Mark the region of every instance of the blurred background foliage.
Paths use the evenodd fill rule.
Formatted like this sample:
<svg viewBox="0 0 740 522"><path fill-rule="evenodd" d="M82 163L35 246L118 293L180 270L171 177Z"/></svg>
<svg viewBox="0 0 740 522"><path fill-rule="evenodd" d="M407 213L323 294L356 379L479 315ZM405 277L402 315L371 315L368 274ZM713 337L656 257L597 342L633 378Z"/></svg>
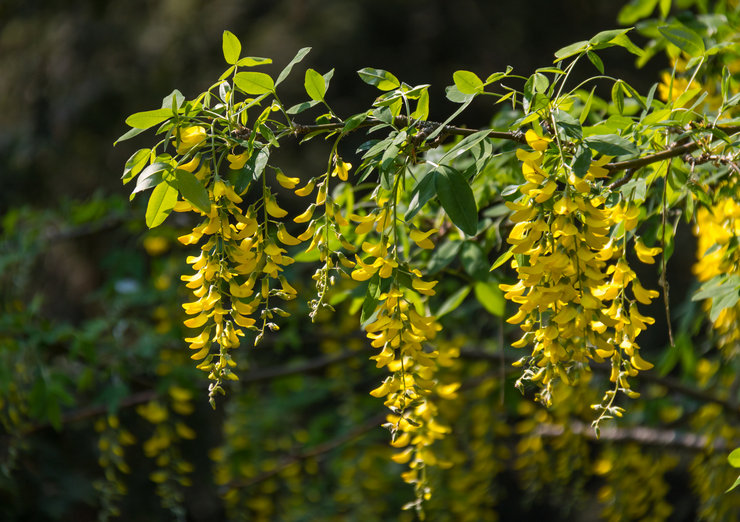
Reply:
<svg viewBox="0 0 740 522"><path fill-rule="evenodd" d="M320 71L337 68L332 84L333 108L342 115L364 110L376 94L354 72L366 66L388 69L410 84L432 83L431 120L443 118L455 107L443 98L453 71L464 68L484 75L512 64L522 75L551 63L555 49L617 26L617 13L627 3L573 0L514 2L415 0L287 0L271 2L225 0L37 1L4 0L0 5L0 376L0 520L95 520L121 513L123 520L213 520L219 518L254 520L385 520L412 515L398 511L411 495L397 478L401 466L390 461L381 403L366 394L382 377L367 358L356 315L344 309L314 325L306 324L306 303L296 302L292 317L261 348L241 354L242 379L213 412L206 404L205 379L192 366L182 340L179 275L185 271L183 250L174 244L178 220L150 232L143 227L143 198L129 205L119 172L140 138L114 148L127 114L160 106L161 97L176 87L189 96L207 88L222 70L221 33L227 28L239 36L247 55L271 57L279 68L303 46L314 47L305 64ZM588 389L564 391L570 402L545 411L517 394L507 360L499 357L497 320L469 322L482 309L468 300L447 319L477 345L446 371L465 382L463 407L453 402L443 414L457 432L445 442L460 464L441 473L430 511L432 520L543 519L592 520L606 509L613 520L659 518L672 505L674 520L693 520L714 501L718 520L732 519L739 502L720 496L733 479L722 454L684 444L671 454L629 442L594 442L583 433L538 431L538 425L555 426L574 415L573 404L591 404ZM702 340L689 302L676 360L663 365L696 394L675 394L659 380L645 386L655 400L635 406L636 421L658 419L670 428L690 418L700 436L716 437L738 420L737 404L705 400L717 371L695 346ZM638 71L627 52L604 52L608 71L645 93L669 62L659 55ZM285 144L281 165L286 172L324 168L328 147ZM608 508L615 494L636 496L649 510L624 513ZM303 99L301 80L285 82L283 100L288 106ZM489 125L490 106L467 112L466 125ZM693 261L693 246L687 242L689 255L672 260L679 283ZM706 482L691 484L689 467L706 468ZM666 341L659 332L653 343L662 347Z"/></svg>

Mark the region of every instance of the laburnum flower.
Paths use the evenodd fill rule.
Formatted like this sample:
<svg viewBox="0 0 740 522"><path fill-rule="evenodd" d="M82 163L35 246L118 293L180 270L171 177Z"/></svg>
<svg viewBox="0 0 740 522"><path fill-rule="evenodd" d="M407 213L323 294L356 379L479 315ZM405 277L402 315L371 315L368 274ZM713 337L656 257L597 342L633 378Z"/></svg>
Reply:
<svg viewBox="0 0 740 522"><path fill-rule="evenodd" d="M410 469L401 476L406 482L414 485L420 498L427 499L432 495L426 482L425 467L443 465L431 447L434 442L444 437L451 430L437 421L437 407L431 397L436 393L439 398L452 398L460 383L439 386L435 379L437 350L425 348L425 344L434 339L441 328L433 317L420 314L407 300L403 290L393 286L389 292L380 295L374 321L365 327L371 346L380 351L372 357L379 367L387 367L392 373L380 386L370 392L373 396L384 399L384 403L392 412L387 418L387 424L393 435L391 446L402 450L391 458L397 463L408 463ZM425 288L434 284L421 283Z"/></svg>
<svg viewBox="0 0 740 522"><path fill-rule="evenodd" d="M417 229L412 229L409 234L410 239L416 243L420 247L424 249L434 249L434 244L429 237L439 231L436 229L432 229L428 231L424 232Z"/></svg>
<svg viewBox="0 0 740 522"><path fill-rule="evenodd" d="M275 315L285 315L283 310L267 303L273 296L286 300L294 299L297 292L282 275L283 267L294 262L286 250L267 235L267 223L259 224L254 205L242 211L243 198L229 182L215 175L206 184L211 206L207 213L199 210L186 201L176 203L176 210L196 212L203 219L191 232L178 238L185 245L202 243L200 254L186 258L195 273L180 276L196 300L183 304L184 312L189 316L183 323L197 332L185 339L193 353L191 358L199 362L197 367L207 373L212 383L209 390L212 405L215 394L223 392L221 385L224 380L238 380L234 370L236 364L229 352L239 346L246 330L259 331L255 342L259 341L266 327L274 331L279 327L269 320ZM281 208L269 190L265 190L263 202L267 214L272 217L282 217L288 213ZM281 223L277 231L277 240L286 245L294 245L308 238L302 235L298 238L291 236ZM263 320L260 328L256 319L258 313ZM230 158L237 162L241 158Z"/></svg>
<svg viewBox="0 0 740 522"><path fill-rule="evenodd" d="M343 161L337 157L335 166L332 172L332 176L336 176L342 181L347 181L348 177L348 173L352 166L351 164Z"/></svg>
<svg viewBox="0 0 740 522"><path fill-rule="evenodd" d="M506 321L520 326L525 334L512 345L519 348L531 345L531 355L520 360L518 365L527 364L522 379L536 382L542 387L538 398L547 405L552 400L552 384L558 378L567 383L573 383L581 373L590 371L588 360L610 360L613 368L611 379L619 389L630 390L626 378L651 367L640 355L635 339L653 320L640 314L635 303L649 304L658 294L641 286L624 255L629 233L636 225L640 210L630 205L616 204L609 208L591 185L602 175L603 158L594 162L581 179L569 170L545 163L546 140L531 131L526 138L535 151L517 150L525 182L519 189L522 196L514 202L505 203L512 210L511 221L515 223L507 237L512 253L521 255L511 263L518 276L517 283L500 285L505 297L518 305L518 311ZM638 239L634 248L641 261L650 262L660 249L648 249ZM626 292L631 288L634 299Z"/></svg>
<svg viewBox="0 0 740 522"><path fill-rule="evenodd" d="M296 177L289 177L285 175L281 170L276 173L276 178L279 184L283 187L287 189L293 189L297 186L300 181L300 179Z"/></svg>
<svg viewBox="0 0 740 522"><path fill-rule="evenodd" d="M696 224L694 230L697 240L697 261L692 269L699 282L706 283L719 276L726 277L740 276L740 253L734 245L740 235L740 204L732 196L723 196L711 207L700 207L696 213ZM727 358L740 352L740 331L737 327L740 316L740 302L721 310L713 322L714 330L717 335L718 346ZM712 309L713 298L705 299L704 308L708 312Z"/></svg>
<svg viewBox="0 0 740 522"><path fill-rule="evenodd" d="M250 154L247 150L239 154L228 154L227 159L229 163L229 168L233 170L237 170L242 169L250 157Z"/></svg>
<svg viewBox="0 0 740 522"><path fill-rule="evenodd" d="M177 149L177 154L184 154L197 147L205 141L207 137L206 129L201 126L190 126L183 129L178 132L178 139L179 143Z"/></svg>

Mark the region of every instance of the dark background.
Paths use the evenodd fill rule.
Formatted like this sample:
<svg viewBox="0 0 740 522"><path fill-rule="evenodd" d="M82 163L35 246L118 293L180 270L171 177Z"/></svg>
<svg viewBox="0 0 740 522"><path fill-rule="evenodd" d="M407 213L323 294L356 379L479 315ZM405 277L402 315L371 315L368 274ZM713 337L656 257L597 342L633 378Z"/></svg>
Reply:
<svg viewBox="0 0 740 522"><path fill-rule="evenodd" d="M274 61L269 71L279 71L302 46L314 47L302 65L324 72L333 67L337 70L327 97L341 116L365 109L377 93L361 82L354 71L369 66L390 70L409 84L432 83L432 119L451 113L453 106L442 97L455 69L469 69L484 77L511 64L522 76L552 63L554 50L616 25L616 13L624 2L576 0L514 2L413 0L405 1L380 0L348 2L340 0L240 1L203 1L187 0L115 2L84 0L74 2L5 0L0 6L0 211L19 204L56 205L62 197L87 198L97 191L127 193L119 182L121 167L138 143L128 142L113 148L113 141L128 129L122 120L133 112L160 107L161 98L176 88L191 97L210 86L225 67L221 53L221 34L227 28L241 38L244 55L271 57ZM624 77L639 89L655 81L656 74L635 73L631 55L621 50L604 55L608 74ZM302 101L303 68L298 67L281 92L285 104ZM468 111L464 124L486 123L492 111Z"/></svg>
<svg viewBox="0 0 740 522"><path fill-rule="evenodd" d="M124 217L101 225L96 233L65 237L63 229L49 232L54 238L40 263L33 264L35 285L45 291L45 314L77 323L102 312L89 298L114 271L134 271L135 255L127 268L126 248L144 250L132 236L143 235L145 198L138 198L131 207L126 201L131 188L121 186L120 177L125 161L136 149L150 144L150 132L113 147L113 142L128 129L123 120L132 113L160 107L162 98L176 88L191 99L214 83L225 67L221 50L222 33L227 28L242 40L242 55L270 57L275 62L264 70L277 74L302 46L314 49L279 89L281 100L288 106L305 100L302 71L311 66L322 73L336 68L327 99L342 118L368 108L378 91L362 82L355 72L364 67L385 68L410 85L431 83L431 120L442 120L456 108L444 98L444 87L451 84L454 70L472 70L483 78L510 65L526 77L537 68L551 65L556 49L617 26L617 13L626 1L561 0L497 1L485 0L286 0L273 2L250 0L201 0L62 1L2 0L0 4L0 223L10 208L29 207L36 213L51 208L67 222L86 221L76 202L95 201L117 194L123 203L117 212ZM644 70L634 69L634 56L619 48L600 52L609 75L622 78L644 93L667 64L655 58ZM298 169L325 169L326 155L319 145L304 147L285 145L280 161ZM486 125L495 110L484 101L466 112L456 123L471 126ZM131 217L140 224L140 230L118 230ZM580 73L592 75L596 72L587 62ZM658 323L654 331L665 331Z"/></svg>

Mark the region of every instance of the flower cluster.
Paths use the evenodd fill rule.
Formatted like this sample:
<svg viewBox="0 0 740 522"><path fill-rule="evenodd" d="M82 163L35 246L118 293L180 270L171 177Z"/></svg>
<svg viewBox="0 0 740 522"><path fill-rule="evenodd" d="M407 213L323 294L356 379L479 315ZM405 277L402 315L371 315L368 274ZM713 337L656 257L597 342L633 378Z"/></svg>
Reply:
<svg viewBox="0 0 740 522"><path fill-rule="evenodd" d="M538 383L541 388L537 398L546 405L551 404L553 383L559 378L566 383L575 382L583 372L590 372L589 361L610 361L612 369L610 377L616 388L607 392L603 414L620 415L620 409L612 406L616 391L623 391L634 397L626 378L653 366L640 357L636 336L655 320L640 314L637 303L648 304L659 293L642 287L626 259L628 233L636 227L640 211L636 206L620 203L608 206L596 187L596 181L608 173L602 166L610 158L595 160L581 177L559 162L559 154L545 163L548 140L528 130L526 137L533 151L517 150L526 182L518 188L522 197L506 204L513 212L511 219L515 224L507 237L516 258L511 262L519 280L513 285L500 285L506 298L518 304L518 312L506 322L518 324L525 333L513 346L519 348L532 345L532 355L519 361L519 365L527 363L522 379ZM638 238L634 244L634 250L641 262L652 263L660 248L648 248ZM631 289L633 299L628 296L627 289Z"/></svg>
<svg viewBox="0 0 740 522"><path fill-rule="evenodd" d="M365 327L371 346L380 351L372 357L378 368L386 367L392 374L378 387L370 392L373 396L384 399L384 403L391 411L386 425L392 432L392 447L402 449L391 458L396 462L409 465L409 469L401 477L416 488L417 500L413 505L419 509L421 502L431 497L425 467L443 465L430 446L449 432L449 428L437 422L438 408L432 397L445 399L453 397L460 384L439 385L435 377L439 351L428 346L441 328L434 317L424 311L420 295L430 296L435 294L436 281L425 281L420 270L410 268L399 259L394 223L393 201L380 198L382 204L378 210L364 216L352 215L358 224L354 232L359 235L366 234L374 230L381 234L379 242L364 241L361 247L366 259L356 254L351 278L358 281L376 280L379 291L373 312ZM413 231L410 238L421 248L432 248L433 244L428 238L434 230L426 232Z"/></svg>
<svg viewBox="0 0 740 522"><path fill-rule="evenodd" d="M171 412L184 416L193 413L192 394L189 390L172 385L169 389L170 403L169 407L156 399L136 408L137 413L154 426L154 433L141 445L147 458L154 459L157 469L150 474L150 478L157 486L158 495L162 498L163 506L175 513L181 512L184 499L183 487L191 486L192 482L189 476L194 470L193 465L182 457L179 447L181 441L194 439L197 435L182 419L174 417Z"/></svg>
<svg viewBox="0 0 740 522"><path fill-rule="evenodd" d="M665 498L668 491L665 475L677 465L677 458L667 455L653 455L643 452L635 443L617 448L609 448L602 452L600 458L595 464L595 473L604 477L606 484L601 487L598 493L598 499L604 506L602 513L603 519L613 522L628 520L665 521L671 514L672 508Z"/></svg>
<svg viewBox="0 0 740 522"><path fill-rule="evenodd" d="M98 463L104 471L105 480L97 480L94 485L101 497L102 510L101 519L120 516L120 511L116 503L128 492L122 474L128 474L132 471L125 459L125 446L135 444L136 440L129 430L121 428L119 418L115 415L97 418L94 427L95 431L99 433L98 444L99 457Z"/></svg>
<svg viewBox="0 0 740 522"><path fill-rule="evenodd" d="M697 210L695 232L697 236L697 252L698 260L693 269L699 281L705 283L717 277L740 276L738 268L740 260L740 253L737 248L737 242L740 235L740 205L733 197L722 197L712 208L701 207ZM740 304L736 303L723 309L712 323L718 339L718 345L726 357L730 357L740 352L740 332L737 327L740 316ZM714 298L707 298L703 304L708 312L712 307ZM717 294L716 299L722 297Z"/></svg>
<svg viewBox="0 0 740 522"><path fill-rule="evenodd" d="M198 368L208 373L212 383L209 389L209 397L213 406L216 393L223 393L222 381L238 379L232 368L236 365L229 351L238 347L246 329L258 331L254 344L259 342L267 329L276 330L280 327L272 321L274 317L287 315L286 311L270 305L270 298L276 296L286 300L293 299L297 293L280 272L294 260L268 234L268 224L273 222L271 218L282 218L288 213L279 206L263 179L261 199L244 211L240 206L248 186L238 193L226 178L210 170L208 154L202 154L177 168L192 172L206 188L210 204L209 212L203 212L185 200L177 203L173 210L183 212L190 211L198 213L203 219L191 232L178 238L184 245L196 244L207 238L201 245L199 255L186 258L196 273L181 278L197 299L183 305L186 314L193 316L184 322L185 326L198 330L197 334L186 339L194 353L191 358L200 362ZM230 171L242 168L249 157L249 152L227 155ZM287 233L281 223L277 232L277 239L285 244L296 244L301 241ZM278 171L276 180L283 185L295 183L298 179L290 178ZM196 133L185 131L182 135L190 136Z"/></svg>
<svg viewBox="0 0 740 522"><path fill-rule="evenodd" d="M441 328L433 317L420 314L409 301L400 288L393 285L389 291L380 295L375 319L365 327L372 346L381 351L370 358L375 360L378 368L386 367L393 373L379 387L370 392L372 396L385 399L384 403L392 412L387 419L387 426L393 434L392 446L403 450L392 457L395 462L409 464L410 469L401 476L406 482L414 485L420 498L429 499L431 493L426 482L425 465L438 465L438 460L430 446L449 432L449 428L436 422L437 408L432 399L434 393L446 399L453 395L459 384L438 387L434 378L436 367L435 359L438 355L438 351L425 349L425 344L433 339Z"/></svg>

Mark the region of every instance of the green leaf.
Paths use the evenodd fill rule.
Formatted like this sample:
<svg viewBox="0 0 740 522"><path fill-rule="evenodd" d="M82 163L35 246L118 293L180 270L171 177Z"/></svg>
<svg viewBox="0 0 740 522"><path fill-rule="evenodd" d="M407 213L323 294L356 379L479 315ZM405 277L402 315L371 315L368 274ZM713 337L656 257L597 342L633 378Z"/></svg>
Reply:
<svg viewBox="0 0 740 522"><path fill-rule="evenodd" d="M736 468L740 468L740 448L736 448L729 454L727 458L728 462L731 466Z"/></svg>
<svg viewBox="0 0 740 522"><path fill-rule="evenodd" d="M236 65L241 66L249 66L266 65L272 63L272 59L268 58L260 57L246 57L239 59Z"/></svg>
<svg viewBox="0 0 740 522"><path fill-rule="evenodd" d="M443 303L434 315L439 318L451 312L459 307L470 292L471 288L470 286L464 286L459 289Z"/></svg>
<svg viewBox="0 0 740 522"><path fill-rule="evenodd" d="M712 298L710 314L710 320L713 322L717 319L722 310L736 305L740 298L740 276L735 274L727 276L723 274L715 277L704 283L692 297L692 301Z"/></svg>
<svg viewBox="0 0 740 522"><path fill-rule="evenodd" d="M175 172L177 189L183 197L199 210L207 214L210 210L211 204L207 190L205 188L191 172L180 169L176 169Z"/></svg>
<svg viewBox="0 0 740 522"><path fill-rule="evenodd" d="M532 75L533 83L533 88L535 93L545 93L549 85L549 81L547 77L543 73L536 72Z"/></svg>
<svg viewBox="0 0 740 522"><path fill-rule="evenodd" d="M594 46L611 43L615 38L626 33L632 29L628 28L626 29L617 29L602 31L598 33L593 37L589 41L590 44Z"/></svg>
<svg viewBox="0 0 740 522"><path fill-rule="evenodd" d="M670 11L672 0L659 0L660 18L665 19L668 15Z"/></svg>
<svg viewBox="0 0 740 522"><path fill-rule="evenodd" d="M586 121L592 104L595 87L593 87L586 101L579 117L579 121L582 125Z"/></svg>
<svg viewBox="0 0 740 522"><path fill-rule="evenodd" d="M553 111L553 117L555 120L557 127L558 134L563 139L567 139L566 136L579 141L582 139L583 131L579 121L577 120L566 111L560 109Z"/></svg>
<svg viewBox="0 0 740 522"><path fill-rule="evenodd" d="M645 51L633 43L627 35L628 34L621 34L614 38L611 43L620 46L624 48L629 52L641 58L645 53Z"/></svg>
<svg viewBox="0 0 740 522"><path fill-rule="evenodd" d="M257 95L274 92L275 85L272 79L268 74L249 71L251 72L240 72L235 75L234 81L235 85L247 94L253 95Z"/></svg>
<svg viewBox="0 0 740 522"><path fill-rule="evenodd" d="M449 86L445 89L446 98L454 103L469 103L473 98L474 100L475 95L467 94L462 93L455 85Z"/></svg>
<svg viewBox="0 0 740 522"><path fill-rule="evenodd" d="M477 233L478 216L476 202L471 187L459 171L447 166L442 166L434 171L436 192L442 206L452 222L468 235L472 236Z"/></svg>
<svg viewBox="0 0 740 522"><path fill-rule="evenodd" d="M177 202L178 190L168 183L163 181L155 187L150 197L145 215L146 223L149 228L153 228L161 224L171 212Z"/></svg>
<svg viewBox="0 0 740 522"><path fill-rule="evenodd" d="M573 164L573 171L576 176L583 177L586 175L591 164L592 156L590 148L586 147L582 147L575 157Z"/></svg>
<svg viewBox="0 0 740 522"><path fill-rule="evenodd" d="M601 74L604 74L604 67L603 62L599 56L595 53L591 51L587 51L587 56L591 62Z"/></svg>
<svg viewBox="0 0 740 522"><path fill-rule="evenodd" d="M161 107L164 109L176 110L181 107L185 100L184 96L178 89L174 89L170 94L163 98L162 105Z"/></svg>
<svg viewBox="0 0 740 522"><path fill-rule="evenodd" d="M481 246L475 242L467 241L462 244L460 255L460 259L464 269L470 276L477 280L485 280L488 276L488 268L489 262L487 257Z"/></svg>
<svg viewBox="0 0 740 522"><path fill-rule="evenodd" d="M136 129L140 129L144 130L150 128L167 120L173 116L172 108L162 108L153 110L140 112L130 115L125 121L128 125Z"/></svg>
<svg viewBox="0 0 740 522"><path fill-rule="evenodd" d="M738 486L739 484L740 486L740 476L738 476L732 486L731 486L724 492L726 493L732 490Z"/></svg>
<svg viewBox="0 0 740 522"><path fill-rule="evenodd" d="M450 149L439 161L443 162L447 159L453 159L466 152L488 137L491 132L487 129L478 131L471 135L467 136Z"/></svg>
<svg viewBox="0 0 740 522"><path fill-rule="evenodd" d="M506 251L497 258L489 270L489 271L493 271L502 265L507 261L513 256L513 246Z"/></svg>
<svg viewBox="0 0 740 522"><path fill-rule="evenodd" d="M360 321L364 325L369 324L377 316L378 308L378 299L383 290L384 279L383 281L377 273L369 279L364 301L363 302Z"/></svg>
<svg viewBox="0 0 740 522"><path fill-rule="evenodd" d="M360 78L367 84L374 86L383 91L388 91L400 87L400 82L394 75L387 71L380 69L371 68L364 68L358 71Z"/></svg>
<svg viewBox="0 0 740 522"><path fill-rule="evenodd" d="M324 78L322 75L313 69L310 68L306 70L304 84L306 92L311 99L315 101L323 101L326 91L326 86Z"/></svg>
<svg viewBox="0 0 740 522"><path fill-rule="evenodd" d="M367 112L363 112L352 116L345 120L345 124L342 130L342 134L346 135L359 126L368 118L369 114Z"/></svg>
<svg viewBox="0 0 740 522"><path fill-rule="evenodd" d="M122 135L114 142L114 146L120 142L125 141L140 134L146 130L146 129L133 128L128 131Z"/></svg>
<svg viewBox="0 0 740 522"><path fill-rule="evenodd" d="M602 154L610 156L617 156L637 153L638 149L633 143L617 135L610 134L608 135L596 135L590 136L585 139L586 144L591 148Z"/></svg>
<svg viewBox="0 0 740 522"><path fill-rule="evenodd" d="M312 100L312 101L303 102L295 105L287 109L286 112L288 114L298 114L302 112L319 104L321 101L316 101Z"/></svg>
<svg viewBox="0 0 740 522"><path fill-rule="evenodd" d="M612 101L616 107L619 114L623 114L624 110L624 94L621 87L621 82L617 80L613 85L611 92Z"/></svg>
<svg viewBox="0 0 740 522"><path fill-rule="evenodd" d="M433 172L430 172L420 179L413 189L411 194L413 195L404 218L407 221L411 220L435 194L435 184Z"/></svg>
<svg viewBox="0 0 740 522"><path fill-rule="evenodd" d="M167 163L159 162L155 162L146 167L139 176L135 188L132 193L132 196L137 193L153 187L162 181L162 172L171 168L171 166Z"/></svg>
<svg viewBox="0 0 740 522"><path fill-rule="evenodd" d="M310 51L312 47L304 47L299 50L293 59L289 63L281 72L275 82L275 87L284 81L292 70L292 68L302 60Z"/></svg>
<svg viewBox="0 0 740 522"><path fill-rule="evenodd" d="M482 281L477 281L474 287L475 296L488 312L497 317L502 317L505 312L505 300L503 292L499 288L497 283Z"/></svg>
<svg viewBox="0 0 740 522"><path fill-rule="evenodd" d="M483 91L483 82L475 73L463 70L458 70L453 75L453 81L460 92L464 94L477 94Z"/></svg>
<svg viewBox="0 0 740 522"><path fill-rule="evenodd" d="M618 23L622 25L630 25L639 20L648 17L654 10L658 0L632 0L629 4L623 7L618 14Z"/></svg>
<svg viewBox="0 0 740 522"><path fill-rule="evenodd" d="M266 146L254 151L242 169L235 171L231 171L230 178L231 183L237 193L244 193L248 188L250 183L259 179L263 172L269 160L269 147Z"/></svg>
<svg viewBox="0 0 740 522"><path fill-rule="evenodd" d="M427 265L427 273L431 275L437 273L446 267L456 258L462 243L461 241L447 241L442 243L442 245L435 248L431 257Z"/></svg>
<svg viewBox="0 0 740 522"><path fill-rule="evenodd" d="M658 28L661 34L669 41L691 56L699 56L704 54L705 50L705 46L702 38L696 33L685 26L678 24L668 26L663 26Z"/></svg>
<svg viewBox="0 0 740 522"><path fill-rule="evenodd" d="M589 42L585 41L579 41L564 47L558 50L555 54L556 59L555 62L562 60L569 57L580 53L585 50L588 46Z"/></svg>
<svg viewBox="0 0 740 522"><path fill-rule="evenodd" d="M241 44L238 38L234 34L227 30L223 31L222 44L223 54L226 62L231 65L237 64L241 50Z"/></svg>
<svg viewBox="0 0 740 522"><path fill-rule="evenodd" d="M146 164L151 154L151 149L140 149L127 160L122 177L123 183L124 185L131 181L135 176L139 174Z"/></svg>

